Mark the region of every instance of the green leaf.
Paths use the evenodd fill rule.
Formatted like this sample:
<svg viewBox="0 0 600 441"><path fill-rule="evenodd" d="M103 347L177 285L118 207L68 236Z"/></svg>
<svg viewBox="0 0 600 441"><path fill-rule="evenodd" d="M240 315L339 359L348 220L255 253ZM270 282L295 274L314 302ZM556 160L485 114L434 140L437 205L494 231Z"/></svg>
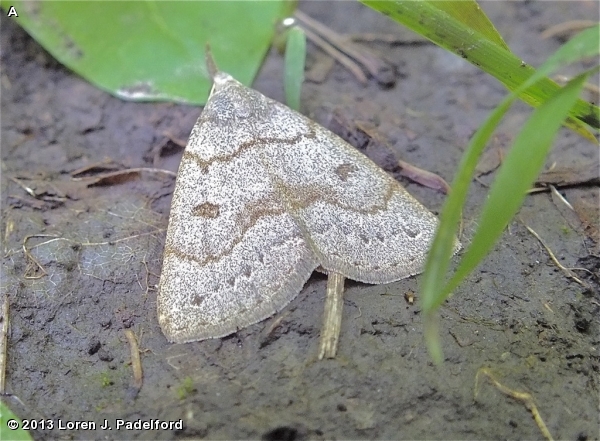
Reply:
<svg viewBox="0 0 600 441"><path fill-rule="evenodd" d="M61 1L38 2L1 0L0 5L5 9L13 5L20 17L14 19L47 50L62 63L95 85L121 98L136 100L169 100L202 105L207 99L211 81L204 64L204 49L208 41L220 69L229 73L248 86L255 76L270 45L277 21L287 12L285 1L254 2L244 1L203 2L173 1L165 2L157 1L83 2Z"/></svg>
<svg viewBox="0 0 600 441"><path fill-rule="evenodd" d="M482 25L475 28L466 23L464 18L457 20L462 2L453 2L448 6L444 6L445 2L433 1L397 1L361 0L364 4L377 10L429 39L436 44L460 56L498 79L510 90L516 90L518 86L535 73L534 69L497 42L497 38L488 37L494 33L488 29L481 33ZM590 140L596 140L586 127L585 123L597 129L600 125L599 111L598 107L579 99L570 111L566 125ZM543 78L529 89L521 91L519 96L522 100L535 107L541 104L560 89L559 85L547 78ZM595 38L589 40L589 44L597 47L599 43L599 28L594 28L588 32ZM472 2L465 2L466 16L472 8ZM452 15L445 11L452 10Z"/></svg>
<svg viewBox="0 0 600 441"><path fill-rule="evenodd" d="M289 107L297 111L300 111L300 101L301 89L304 78L305 59L306 51L306 37L304 32L301 28L294 26L288 33L285 52L285 79L284 83L286 102Z"/></svg>
<svg viewBox="0 0 600 441"><path fill-rule="evenodd" d="M32 441L32 438L28 431L22 429L22 423L20 419L16 417L7 405L2 401L0 401L0 440L23 441ZM11 430L9 427L9 420L13 425L16 421L18 429Z"/></svg>

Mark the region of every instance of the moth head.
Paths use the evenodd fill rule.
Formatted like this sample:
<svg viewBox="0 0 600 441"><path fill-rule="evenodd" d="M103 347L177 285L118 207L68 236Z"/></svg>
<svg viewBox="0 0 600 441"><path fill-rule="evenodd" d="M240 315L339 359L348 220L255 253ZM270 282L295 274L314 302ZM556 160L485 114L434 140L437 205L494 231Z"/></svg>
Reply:
<svg viewBox="0 0 600 441"><path fill-rule="evenodd" d="M217 72L213 78L213 84L217 86L221 86L231 82L235 82L234 78L230 75L226 73L222 72Z"/></svg>
<svg viewBox="0 0 600 441"><path fill-rule="evenodd" d="M216 91L222 90L226 88L226 86L238 83L232 76L226 73L222 72L217 72L213 78L213 84L210 93L211 97Z"/></svg>

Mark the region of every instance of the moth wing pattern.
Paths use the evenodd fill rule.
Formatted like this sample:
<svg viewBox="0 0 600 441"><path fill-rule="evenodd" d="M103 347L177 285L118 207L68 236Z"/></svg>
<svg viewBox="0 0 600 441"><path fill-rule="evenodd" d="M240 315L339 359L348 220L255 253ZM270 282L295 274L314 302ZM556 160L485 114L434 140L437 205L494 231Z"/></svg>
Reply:
<svg viewBox="0 0 600 441"><path fill-rule="evenodd" d="M257 115L265 112L246 94L237 95L228 89L229 81L216 83L208 102L192 132L181 162L172 201L157 302L159 322L168 340L180 343L224 336L271 316L284 307L297 295L319 263L307 244L298 225L279 200L252 142L266 129L258 123Z"/></svg>
<svg viewBox="0 0 600 441"><path fill-rule="evenodd" d="M300 114L272 100L271 118L279 124L302 128L305 135L287 148L275 145L266 145L262 151L264 162L288 210L296 219L324 269L337 272L352 280L375 284L392 282L422 272L428 251L439 221L437 217L412 196L393 178L368 158L342 139ZM461 245L455 241L455 253Z"/></svg>
<svg viewBox="0 0 600 441"><path fill-rule="evenodd" d="M439 221L396 181L369 159L337 136L300 114L239 83L229 75L220 72L215 75L213 88L206 106L193 129L180 165L172 203L157 304L160 324L169 341L182 342L221 337L269 317L287 305L301 290L315 268L319 266L354 280L370 283L386 283L420 273Z"/></svg>

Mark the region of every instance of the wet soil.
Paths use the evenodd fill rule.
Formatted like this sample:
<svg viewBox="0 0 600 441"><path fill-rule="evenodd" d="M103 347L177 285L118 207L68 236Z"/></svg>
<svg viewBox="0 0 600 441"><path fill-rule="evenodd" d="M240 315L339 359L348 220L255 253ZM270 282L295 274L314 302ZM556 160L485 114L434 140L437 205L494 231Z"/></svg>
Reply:
<svg viewBox="0 0 600 441"><path fill-rule="evenodd" d="M326 279L317 272L294 301L281 313L225 339L177 345L167 343L156 319L156 288L174 178L149 172L94 186L70 179L73 171L109 160L127 167L155 167L176 171L183 149L172 140L186 139L201 109L179 105L126 103L108 95L61 66L22 30L3 16L1 20L2 72L2 293L10 298L10 329L6 383L8 405L23 419L51 419L56 425L86 421L111 424L112 431L76 429L32 430L34 439L374 439L543 439L543 435L522 401L510 398L483 375L476 401L474 395L476 374L484 367L509 389L529 393L555 439L582 440L599 439L598 362L598 290L583 288L558 269L540 243L524 228L524 222L538 233L565 267L585 267L597 274L600 264L596 245L545 192L528 197L519 215L487 258L441 309L440 330L445 356L444 365L434 366L425 348L419 304L406 302L405 293L418 293L418 277L379 287L348 282L339 352L335 360L316 361ZM394 88L382 88L372 81L364 87L338 65L322 84L308 82L303 91L303 112L329 127L336 112L349 120L370 121L388 141L395 156L451 180L469 137L506 92L497 81L456 57L428 44L371 45L397 64L400 76ZM597 19L597 3L583 2L490 2L482 4L512 49L529 64L538 65L561 44L559 39L541 39L540 32L552 25L572 19ZM402 32L395 24L356 2L301 3L300 8L339 32ZM597 160L598 148L566 129L561 132L547 163L571 167ZM269 55L253 87L282 102L282 58L274 52ZM388 156L373 148L372 156L435 213L440 209L445 196L402 178ZM464 216L467 243L494 172L474 180ZM499 129L490 148L508 146L531 109L517 103ZM589 208L591 229L597 224L598 187L562 190L569 201ZM182 430L116 430L116 419L132 422L139 420L183 421ZM138 335L144 385L135 387L126 328ZM308 68L323 56L309 45ZM582 66L573 66L562 73L573 74ZM584 271L576 274L593 284Z"/></svg>

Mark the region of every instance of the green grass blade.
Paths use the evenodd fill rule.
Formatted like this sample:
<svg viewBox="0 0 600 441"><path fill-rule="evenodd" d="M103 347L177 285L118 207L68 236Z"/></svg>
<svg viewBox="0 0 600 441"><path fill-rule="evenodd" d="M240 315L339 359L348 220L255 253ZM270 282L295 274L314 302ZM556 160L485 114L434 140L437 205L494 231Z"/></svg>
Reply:
<svg viewBox="0 0 600 441"><path fill-rule="evenodd" d="M586 31L579 34L560 48L526 81L512 93L503 99L473 136L460 163L449 195L440 216L440 224L426 263L425 270L421 283L421 301L423 306L426 340L430 353L436 362L441 362L442 354L437 333L437 323L434 316L435 309L447 298L451 291L449 284L442 290L453 247L454 239L469 185L472 179L479 157L495 128L519 93L558 68L575 61L595 55L600 51L595 44L589 41L594 32Z"/></svg>
<svg viewBox="0 0 600 441"><path fill-rule="evenodd" d="M453 246L453 238L456 233L462 210L478 159L493 131L520 91L529 87L538 80L550 74L555 70L572 62L595 55L600 52L600 48L596 44L590 43L590 35L594 34L588 30L579 34L560 48L525 82L511 94L504 98L472 138L459 165L452 189L440 216L440 225L427 262L421 290L423 307L426 312L430 311L441 304L448 294L440 289L446 273Z"/></svg>
<svg viewBox="0 0 600 441"><path fill-rule="evenodd" d="M488 198L482 211L477 230L472 240L471 245L462 258L459 266L454 275L443 291L450 292L471 272L488 253L499 238L510 221L518 211L525 197L543 166L546 157L552 145L553 140L567 115L577 99L589 74L585 73L575 78L546 102L535 110L518 135L506 157L489 192Z"/></svg>
<svg viewBox="0 0 600 441"><path fill-rule="evenodd" d="M297 111L300 111L300 103L301 89L304 79L304 73L306 53L306 39L304 31L300 28L296 26L289 30L286 43L285 56L285 75L284 86L286 102L289 107Z"/></svg>
<svg viewBox="0 0 600 441"><path fill-rule="evenodd" d="M455 14L451 15L438 5L444 2L430 1L403 1L361 0L364 4L377 10L429 39L436 44L460 56L499 80L511 91L516 90L521 84L535 73L534 69L508 50L477 30L456 19ZM565 124L590 140L595 139L585 126L586 123L595 128L600 128L600 119L598 119L598 107L579 99L570 111L571 119ZM520 98L532 106L538 106L560 89L559 85L547 78L544 78L528 89L520 91ZM599 28L587 30L592 37L588 42L593 45L598 45ZM460 2L452 2L454 8L460 8Z"/></svg>
<svg viewBox="0 0 600 441"><path fill-rule="evenodd" d="M506 50L510 50L508 46L493 24L481 9L476 0L461 0L457 1L442 1L432 2L431 5L445 12L468 27L480 33L488 39Z"/></svg>
<svg viewBox="0 0 600 441"><path fill-rule="evenodd" d="M440 217L440 226L428 258L421 288L426 340L429 351L434 361L439 364L443 358L437 330L437 318L434 314L435 310L466 276L473 270L489 251L522 203L526 193L540 170L553 140L570 108L576 100L588 75L584 74L576 78L540 107L536 109L516 139L513 147L503 163L483 211L478 230L451 281L442 290L441 283L445 278L452 249L453 239L471 175L466 173L459 174L453 185L453 190ZM478 154L485 145L487 139L513 100L505 98L475 135L461 163L464 172L476 166Z"/></svg>
<svg viewBox="0 0 600 441"><path fill-rule="evenodd" d="M452 185L452 189L440 215L440 224L428 256L421 285L421 303L425 312L435 309L447 296L441 289L446 278L447 270L454 246L454 241L471 180L480 156L492 134L515 98L510 96L502 101L473 136L462 158L458 168L458 172Z"/></svg>

